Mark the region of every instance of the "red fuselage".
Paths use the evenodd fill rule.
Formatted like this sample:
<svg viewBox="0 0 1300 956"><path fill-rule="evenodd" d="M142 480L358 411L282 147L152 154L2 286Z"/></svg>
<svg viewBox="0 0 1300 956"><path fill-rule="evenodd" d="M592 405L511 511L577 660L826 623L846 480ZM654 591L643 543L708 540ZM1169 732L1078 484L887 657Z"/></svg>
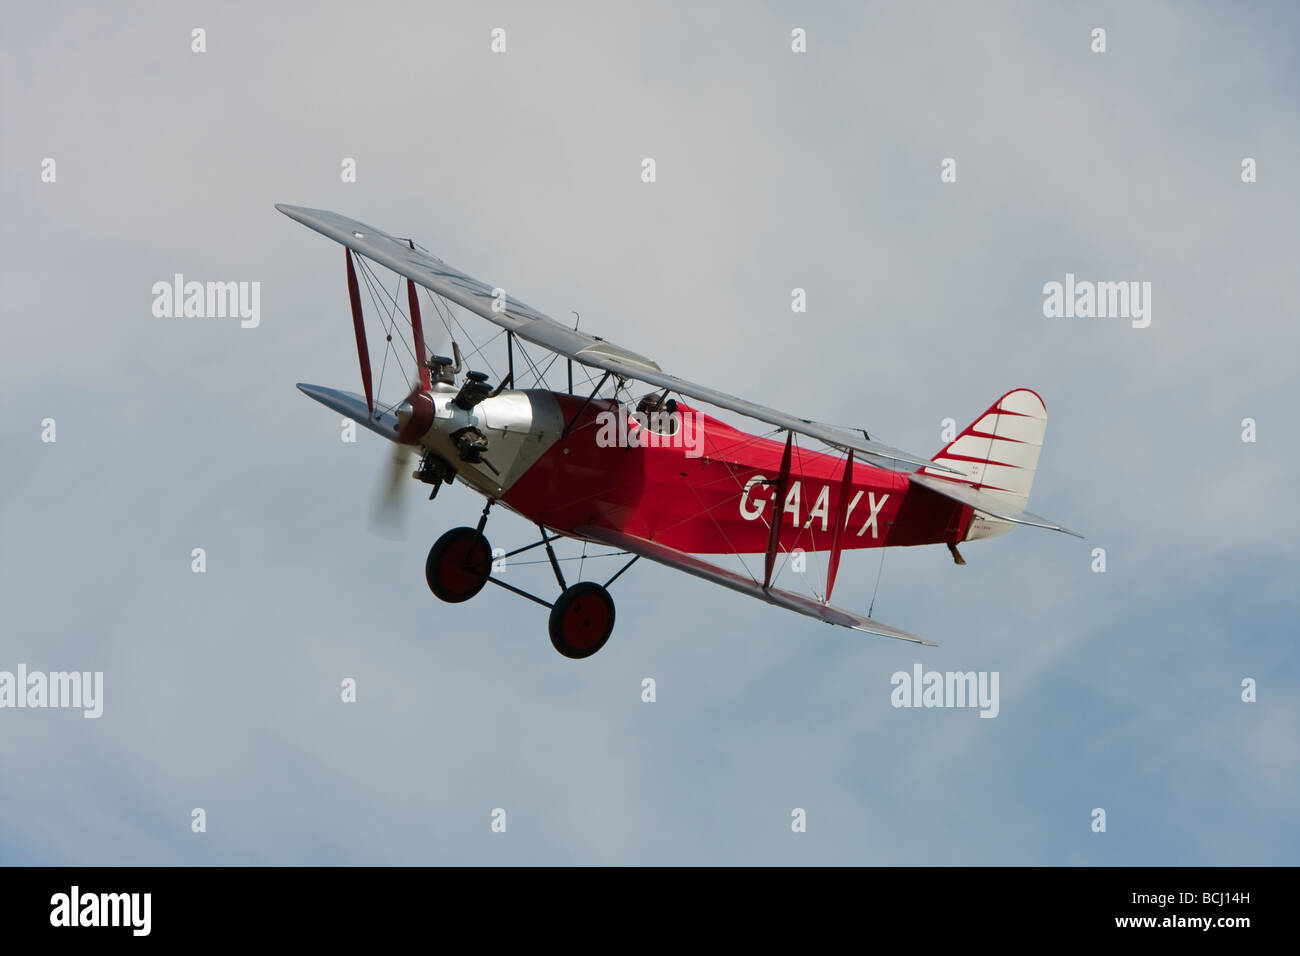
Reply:
<svg viewBox="0 0 1300 956"><path fill-rule="evenodd" d="M595 399L584 407L582 397L553 393L571 427L502 496L503 503L532 521L564 533L589 525L613 528L690 553L763 553L768 546L776 482L786 444L742 431L680 403L678 431L670 437L638 438L610 446L608 422L619 414L619 403ZM842 494L846 461L841 457L793 447L780 533L780 550L830 551L838 520L848 507L842 546L848 549L961 542L971 521L971 509L909 482L907 474L855 462L846 494ZM627 434L646 436L649 430L633 424Z"/></svg>

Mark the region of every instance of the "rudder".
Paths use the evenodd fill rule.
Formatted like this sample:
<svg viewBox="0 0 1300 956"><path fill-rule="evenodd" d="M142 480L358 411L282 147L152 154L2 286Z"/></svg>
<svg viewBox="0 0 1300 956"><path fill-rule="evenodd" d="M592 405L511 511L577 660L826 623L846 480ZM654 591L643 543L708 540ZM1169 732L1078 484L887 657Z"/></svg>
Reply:
<svg viewBox="0 0 1300 956"><path fill-rule="evenodd" d="M933 458L934 462L962 470L977 490L995 499L1022 509L1026 508L1044 437L1047 418L1045 406L1040 396L1030 389L1020 388L1007 392ZM978 516L972 523L965 540L997 536L1011 530L1011 522ZM935 469L923 468L920 473L940 478L950 477Z"/></svg>

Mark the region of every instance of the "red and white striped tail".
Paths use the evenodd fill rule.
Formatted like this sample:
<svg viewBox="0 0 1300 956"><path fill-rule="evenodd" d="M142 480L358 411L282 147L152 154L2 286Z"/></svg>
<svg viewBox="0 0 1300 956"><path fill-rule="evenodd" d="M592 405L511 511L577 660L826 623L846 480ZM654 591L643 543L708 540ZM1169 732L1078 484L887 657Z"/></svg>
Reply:
<svg viewBox="0 0 1300 956"><path fill-rule="evenodd" d="M1008 392L934 457L933 461L962 471L969 477L964 481L990 497L1022 509L1026 508L1043 441L1047 419L1044 402L1033 390L1017 389ZM976 516L966 540L996 536L1010 530L1011 524L1002 520ZM954 481L954 475L923 467L922 474Z"/></svg>

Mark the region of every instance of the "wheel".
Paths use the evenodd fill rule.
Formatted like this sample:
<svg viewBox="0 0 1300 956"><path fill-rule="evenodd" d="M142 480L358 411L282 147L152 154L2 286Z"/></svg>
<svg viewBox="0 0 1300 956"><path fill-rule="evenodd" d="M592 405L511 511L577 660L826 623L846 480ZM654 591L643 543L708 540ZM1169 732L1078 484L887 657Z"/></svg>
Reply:
<svg viewBox="0 0 1300 956"><path fill-rule="evenodd" d="M549 620L549 631L552 644L559 653L569 658L580 659L593 655L603 647L612 633L615 620L614 602L605 588L593 582L582 582L572 586L563 592L552 608Z"/></svg>
<svg viewBox="0 0 1300 956"><path fill-rule="evenodd" d="M486 583L491 572L492 555L490 546L485 536L474 528L460 527L447 531L432 546L426 562L426 580L431 591L443 601L454 603L466 601L478 594Z"/></svg>

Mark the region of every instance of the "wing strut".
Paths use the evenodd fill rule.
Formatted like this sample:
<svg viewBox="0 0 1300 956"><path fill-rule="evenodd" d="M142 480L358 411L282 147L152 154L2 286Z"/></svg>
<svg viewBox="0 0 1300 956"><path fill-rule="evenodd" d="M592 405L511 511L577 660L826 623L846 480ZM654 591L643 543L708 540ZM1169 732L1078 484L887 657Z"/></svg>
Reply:
<svg viewBox="0 0 1300 956"><path fill-rule="evenodd" d="M563 431L561 437L567 437L583 412L613 373L605 372L605 373L579 409L565 426Z"/></svg>
<svg viewBox="0 0 1300 956"><path fill-rule="evenodd" d="M763 591L769 588L777 550L779 545L780 526L783 518L786 493L786 488L789 482L793 432L787 431L787 440L783 454L780 474L774 485L773 515L765 558L765 571Z"/></svg>
<svg viewBox="0 0 1300 956"><path fill-rule="evenodd" d="M363 321L362 308L357 277L354 266L351 249L345 249L347 260L347 273L350 301L361 371L362 380L368 411L372 417L374 410L370 363Z"/></svg>
<svg viewBox="0 0 1300 956"><path fill-rule="evenodd" d="M842 539L847 523L849 504L849 496L852 486L854 451L850 449L847 458L839 495L839 513L834 531L828 571L825 600L829 604L837 573L842 551Z"/></svg>
<svg viewBox="0 0 1300 956"><path fill-rule="evenodd" d="M426 358L422 320L416 283L408 278L408 302L418 369L419 380L423 389L427 391L431 388L431 378L429 369L425 366ZM408 240L410 247L414 250L414 241Z"/></svg>

